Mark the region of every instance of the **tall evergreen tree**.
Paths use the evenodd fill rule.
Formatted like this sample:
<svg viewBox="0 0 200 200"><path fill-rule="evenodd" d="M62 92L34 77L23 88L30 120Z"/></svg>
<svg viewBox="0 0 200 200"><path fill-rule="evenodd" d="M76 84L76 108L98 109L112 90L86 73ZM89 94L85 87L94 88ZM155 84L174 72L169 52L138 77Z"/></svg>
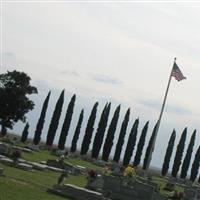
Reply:
<svg viewBox="0 0 200 200"><path fill-rule="evenodd" d="M111 105L111 103L109 103L109 104L105 106L101 115L100 119L96 133L93 144L92 153L92 158L93 158L97 159L99 155L100 150L102 145L105 132L107 124L110 111Z"/></svg>
<svg viewBox="0 0 200 200"><path fill-rule="evenodd" d="M120 132L116 148L114 156L113 161L117 162L120 160L121 150L122 152L122 147L124 143L124 139L126 132L129 119L130 113L130 108L129 108L126 113L124 119L122 123Z"/></svg>
<svg viewBox="0 0 200 200"><path fill-rule="evenodd" d="M84 114L84 110L82 108L79 118L75 131L72 141L71 149L70 150L71 152L75 152L77 148L77 142L79 138L81 126L82 124Z"/></svg>
<svg viewBox="0 0 200 200"><path fill-rule="evenodd" d="M56 131L58 127L59 121L61 115L64 99L64 89L61 93L59 98L56 104L55 108L50 124L47 135L46 144L50 146L52 145L55 137Z"/></svg>
<svg viewBox="0 0 200 200"><path fill-rule="evenodd" d="M129 137L125 152L124 156L123 163L124 166L128 165L132 156L135 146L137 137L138 129L139 119L136 119L132 127Z"/></svg>
<svg viewBox="0 0 200 200"><path fill-rule="evenodd" d="M158 123L156 123L153 130L152 134L147 147L144 160L143 165L143 169L146 170L147 168L148 161L152 147L156 132L157 124Z"/></svg>
<svg viewBox="0 0 200 200"><path fill-rule="evenodd" d="M163 165L162 168L162 174L164 177L167 173L169 168L169 165L170 161L174 146L175 139L176 137L176 133L175 129L174 129L169 140L166 152L164 159Z"/></svg>
<svg viewBox="0 0 200 200"><path fill-rule="evenodd" d="M143 149L145 142L147 132L148 128L149 121L148 120L143 128L139 141L137 146L137 150L135 156L133 164L134 166L138 166L140 163L141 158Z"/></svg>
<svg viewBox="0 0 200 200"><path fill-rule="evenodd" d="M33 142L36 145L38 145L41 139L42 130L44 125L46 113L47 109L50 96L51 93L50 90L43 104L41 112L39 119L37 123L35 132Z"/></svg>
<svg viewBox="0 0 200 200"><path fill-rule="evenodd" d="M179 143L177 147L176 153L173 166L172 171L172 175L173 177L177 177L177 174L179 170L181 163L183 155L184 148L185 146L185 142L187 134L187 128L185 128L181 136Z"/></svg>
<svg viewBox="0 0 200 200"><path fill-rule="evenodd" d="M28 135L29 123L27 122L22 133L21 140L23 143L27 140Z"/></svg>
<svg viewBox="0 0 200 200"><path fill-rule="evenodd" d="M192 155L194 145L196 136L196 131L195 129L191 137L190 142L188 146L188 147L185 158L184 159L182 166L181 175L179 176L183 179L185 179L187 175L188 170L190 163Z"/></svg>
<svg viewBox="0 0 200 200"><path fill-rule="evenodd" d="M113 145L114 136L116 129L119 117L120 109L120 104L116 109L113 115L113 117L111 121L110 125L108 129L107 135L103 148L102 158L104 161L108 161L109 156Z"/></svg>
<svg viewBox="0 0 200 200"><path fill-rule="evenodd" d="M84 137L82 142L81 149L81 155L83 155L87 154L88 150L89 150L89 146L91 142L92 135L94 128L94 126L93 128L95 122L97 109L98 105L98 103L97 101L94 105L89 118L88 121L86 128Z"/></svg>
<svg viewBox="0 0 200 200"><path fill-rule="evenodd" d="M68 106L65 118L63 124L61 131L61 132L58 143L58 148L62 150L64 150L65 146L66 139L67 137L71 122L73 112L74 108L75 101L76 99L76 95L74 94L71 99L68 105Z"/></svg>
<svg viewBox="0 0 200 200"><path fill-rule="evenodd" d="M194 182L197 176L199 168L200 162L200 145L195 155L195 157L192 165L190 179L193 183Z"/></svg>

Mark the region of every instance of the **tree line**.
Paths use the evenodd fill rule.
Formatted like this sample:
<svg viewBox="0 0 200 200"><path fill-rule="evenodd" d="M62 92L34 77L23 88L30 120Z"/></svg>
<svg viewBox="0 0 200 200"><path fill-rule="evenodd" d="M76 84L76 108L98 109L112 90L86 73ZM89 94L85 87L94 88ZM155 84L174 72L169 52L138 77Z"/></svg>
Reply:
<svg viewBox="0 0 200 200"><path fill-rule="evenodd" d="M118 105L115 110L112 117L106 134L106 129L111 107L111 102L106 103L101 114L96 132L94 132L94 125L96 118L97 111L99 103L95 102L89 116L82 142L80 152L81 155L85 155L88 153L90 145L92 145L91 153L91 157L95 159L99 158L100 151L102 147L102 151L101 160L108 161L114 142L115 134L120 112L121 105ZM184 180L187 176L196 136L196 129L192 134L186 153L184 160L183 155L187 133L187 128L185 128L178 143L171 172L172 177L177 177L179 170L180 172L180 177ZM47 133L46 144L50 146L53 144L60 117L62 110L64 99L64 89L60 95L55 106L55 109L52 116L50 125ZM65 144L68 134L72 118L76 97L75 93L69 102L58 142L58 148L62 150L65 148ZM124 166L128 165L130 162L135 148L138 135L139 118L134 121L134 122L130 131L123 159L122 160ZM121 155L130 115L130 107L126 112L122 122L118 138L114 155L112 160L119 163ZM33 140L34 145L38 145L40 141L46 113L50 96L50 92L49 92L43 104L40 116L36 128ZM170 137L163 163L161 172L163 176L168 174L169 167L171 158L175 143L176 133L174 128ZM137 166L140 164L149 124L148 120L142 130L137 146L134 159L132 165ZM72 153L77 151L77 144L79 137L84 115L84 109L82 109L76 126L71 144L70 150ZM196 153L195 158L192 165L190 179L192 182L196 179L198 172L200 160L200 149L198 149ZM152 145L157 123L155 125L148 143L147 146L142 167L145 171L147 162ZM22 134L22 141L26 141L28 125L27 123ZM91 141L94 133L94 142ZM102 143L105 138L104 144Z"/></svg>

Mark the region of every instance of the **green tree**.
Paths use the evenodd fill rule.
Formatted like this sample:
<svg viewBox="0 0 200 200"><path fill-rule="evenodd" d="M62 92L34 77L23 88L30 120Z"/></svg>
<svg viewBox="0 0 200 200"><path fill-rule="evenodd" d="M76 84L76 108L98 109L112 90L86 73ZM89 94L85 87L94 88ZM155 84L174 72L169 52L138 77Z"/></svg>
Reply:
<svg viewBox="0 0 200 200"><path fill-rule="evenodd" d="M175 177L176 177L180 167L183 155L184 148L185 146L185 142L187 134L187 128L185 128L182 134L178 145L177 148L174 160L174 163L172 169L172 176Z"/></svg>
<svg viewBox="0 0 200 200"><path fill-rule="evenodd" d="M61 115L64 99L64 90L63 90L60 95L56 104L51 120L48 131L47 135L46 144L46 145L51 146L52 146L55 136L57 128L58 128L59 120Z"/></svg>
<svg viewBox="0 0 200 200"><path fill-rule="evenodd" d="M197 176L199 168L200 162L200 145L195 155L195 157L192 165L190 179L193 183L194 182Z"/></svg>
<svg viewBox="0 0 200 200"><path fill-rule="evenodd" d="M97 101L94 105L88 120L86 128L84 137L82 142L81 149L81 155L83 155L87 154L88 150L89 150L89 146L91 142L92 134L94 129L94 125L96 117L97 107L98 107L98 103Z"/></svg>
<svg viewBox="0 0 200 200"><path fill-rule="evenodd" d="M190 142L188 146L188 148L183 162L182 167L181 173L180 177L183 179L185 179L187 175L188 170L190 163L192 155L194 145L196 136L196 131L195 129L191 137Z"/></svg>
<svg viewBox="0 0 200 200"><path fill-rule="evenodd" d="M61 131L60 138L59 136L58 148L62 150L65 148L65 144L68 133L70 126L73 112L74 108L75 101L76 99L76 95L74 94L71 99L68 106L66 114L63 125Z"/></svg>
<svg viewBox="0 0 200 200"><path fill-rule="evenodd" d="M175 129L174 129L169 140L166 152L164 159L163 165L162 168L162 174L164 177L167 173L169 168L169 165L170 161L174 146L175 139L176 137L176 133Z"/></svg>
<svg viewBox="0 0 200 200"><path fill-rule="evenodd" d="M92 153L92 158L93 158L97 159L99 155L100 150L102 145L105 132L107 124L110 111L111 105L111 103L107 104L105 105L107 106L105 106L101 115L100 119L96 133L93 144Z"/></svg>
<svg viewBox="0 0 200 200"><path fill-rule="evenodd" d="M150 154L150 153L153 147L152 147L154 139L155 139L156 130L157 126L157 123L156 123L153 130L152 134L147 147L144 160L143 165L143 170L146 170L147 169L148 159L151 159L149 158Z"/></svg>
<svg viewBox="0 0 200 200"><path fill-rule="evenodd" d="M122 149L122 147L124 143L124 139L126 132L128 124L130 113L130 108L129 108L126 113L123 121L121 127L119 136L115 152L114 156L113 161L118 162L119 162Z"/></svg>
<svg viewBox="0 0 200 200"><path fill-rule="evenodd" d="M50 96L51 93L50 90L43 104L41 112L39 119L37 123L35 132L33 142L36 145L38 145L41 139L42 130L44 125L46 113L47 109Z"/></svg>
<svg viewBox="0 0 200 200"><path fill-rule="evenodd" d="M137 150L135 156L133 165L136 166L138 166L140 163L141 158L143 149L145 142L147 132L148 128L149 121L148 120L143 128L139 141L137 146Z"/></svg>
<svg viewBox="0 0 200 200"><path fill-rule="evenodd" d="M135 146L137 137L138 129L139 119L136 119L132 127L129 137L125 152L124 156L123 163L124 166L128 165L132 156Z"/></svg>
<svg viewBox="0 0 200 200"><path fill-rule="evenodd" d="M77 148L77 142L79 138L81 126L82 124L84 114L84 110L82 108L79 118L75 131L72 141L71 147L70 151L73 152L75 152Z"/></svg>
<svg viewBox="0 0 200 200"><path fill-rule="evenodd" d="M31 79L26 73L13 70L15 71L8 71L7 73L1 74L0 75L0 124L2 129L1 130L1 135L5 136L7 132L7 128L8 128L12 129L14 124L19 121L25 122L26 120L26 116L25 116L28 112L34 108L34 102L30 100L27 96L32 94L37 93L37 88L29 84Z"/></svg>
<svg viewBox="0 0 200 200"><path fill-rule="evenodd" d="M113 145L114 136L116 129L119 117L120 109L120 104L116 109L113 115L113 117L111 121L110 125L108 129L107 136L103 147L103 151L102 158L104 161L108 161L109 156Z"/></svg>
<svg viewBox="0 0 200 200"><path fill-rule="evenodd" d="M27 140L28 135L29 131L28 133L29 126L29 123L27 122L22 133L21 140L23 143Z"/></svg>

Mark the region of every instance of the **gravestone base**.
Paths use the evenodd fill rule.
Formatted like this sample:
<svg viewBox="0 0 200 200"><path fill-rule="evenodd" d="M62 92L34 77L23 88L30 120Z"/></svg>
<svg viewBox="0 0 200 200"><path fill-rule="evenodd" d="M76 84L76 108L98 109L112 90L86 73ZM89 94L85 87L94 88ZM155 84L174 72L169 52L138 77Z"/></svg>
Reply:
<svg viewBox="0 0 200 200"><path fill-rule="evenodd" d="M62 185L55 185L54 184L53 189L48 190L53 193L58 194L62 196L68 197L77 200L102 200L104 199L101 193L93 191L83 188L73 185L69 184L66 184Z"/></svg>

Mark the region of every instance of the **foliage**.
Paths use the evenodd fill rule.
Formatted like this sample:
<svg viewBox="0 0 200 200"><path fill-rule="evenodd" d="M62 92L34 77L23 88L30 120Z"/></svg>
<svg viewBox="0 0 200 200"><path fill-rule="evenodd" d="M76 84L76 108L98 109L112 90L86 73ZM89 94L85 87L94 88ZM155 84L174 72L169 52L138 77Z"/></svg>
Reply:
<svg viewBox="0 0 200 200"><path fill-rule="evenodd" d="M181 174L180 177L184 179L186 178L187 174L191 159L194 145L196 136L196 131L195 129L191 137L190 142L188 146L188 147L185 158L184 159L182 166Z"/></svg>
<svg viewBox="0 0 200 200"><path fill-rule="evenodd" d="M126 113L124 119L122 123L120 132L116 148L114 156L113 161L118 162L120 158L121 153L123 144L124 144L124 139L126 132L129 119L130 113L130 108L129 108Z"/></svg>
<svg viewBox="0 0 200 200"><path fill-rule="evenodd" d="M37 123L35 132L33 142L36 145L38 145L41 139L42 130L44 125L46 113L47 109L50 96L51 93L50 90L43 104L41 112L39 119Z"/></svg>
<svg viewBox="0 0 200 200"><path fill-rule="evenodd" d="M110 111L111 105L111 103L109 103L109 104L105 106L101 115L100 119L96 133L93 144L92 153L92 158L93 158L97 159L102 145L105 132L107 124Z"/></svg>
<svg viewBox="0 0 200 200"><path fill-rule="evenodd" d="M75 152L77 148L77 142L79 138L80 131L83 119L84 114L84 110L82 108L79 118L75 131L72 141L71 147L70 151L73 152Z"/></svg>
<svg viewBox="0 0 200 200"><path fill-rule="evenodd" d="M123 163L124 166L128 165L132 156L132 154L134 150L136 142L138 130L139 119L136 119L132 127L129 137L125 152L124 156Z"/></svg>
<svg viewBox="0 0 200 200"><path fill-rule="evenodd" d="M148 120L143 128L139 141L137 146L137 150L135 156L133 165L136 166L138 166L140 163L141 158L143 149L145 142L147 132L148 128L149 121Z"/></svg>
<svg viewBox="0 0 200 200"><path fill-rule="evenodd" d="M75 93L72 97L70 102L69 103L66 114L63 125L61 130L60 139L59 137L58 147L59 149L63 150L65 146L66 138L67 137L71 122L74 106L76 98L76 97Z"/></svg>
<svg viewBox="0 0 200 200"><path fill-rule="evenodd" d="M0 124L2 128L1 134L4 135L6 134L6 130L7 128L11 128L12 130L14 123L15 123L19 121L25 122L26 120L26 116L25 118L26 113L27 113L34 108L34 103L26 96L32 94L37 93L37 88L29 84L31 79L26 73L13 70L15 71L8 71L7 73L1 74L0 75Z"/></svg>
<svg viewBox="0 0 200 200"><path fill-rule="evenodd" d="M28 135L29 123L27 122L22 133L21 140L23 142L25 142L27 139Z"/></svg>
<svg viewBox="0 0 200 200"><path fill-rule="evenodd" d="M108 161L109 156L111 151L111 149L113 145L114 136L116 129L116 127L118 122L120 110L120 105L118 106L117 107L115 111L109 127L108 129L107 136L105 140L105 142L103 147L103 151L102 158L104 161Z"/></svg>
<svg viewBox="0 0 200 200"><path fill-rule="evenodd" d="M50 124L47 135L46 144L50 146L52 145L55 137L56 131L58 127L59 121L61 115L64 99L64 90L63 90L60 95L55 107L55 110L54 110L52 118Z"/></svg>
<svg viewBox="0 0 200 200"><path fill-rule="evenodd" d="M197 176L200 164L200 145L195 155L195 157L192 165L190 179L193 183L194 182Z"/></svg>
<svg viewBox="0 0 200 200"><path fill-rule="evenodd" d="M97 101L94 105L90 115L88 121L86 128L84 137L82 142L81 149L81 155L83 155L87 154L87 153L89 149L89 144L90 146L93 130L94 128L93 127L95 122L97 109L98 105L98 103Z"/></svg>
<svg viewBox="0 0 200 200"><path fill-rule="evenodd" d="M185 128L181 136L179 143L177 147L176 154L174 159L174 163L172 169L172 176L175 177L176 177L180 167L183 155L184 148L185 146L185 142L187 134L187 128Z"/></svg>
<svg viewBox="0 0 200 200"><path fill-rule="evenodd" d="M151 157L150 159L152 148L154 148L153 145L154 139L155 141L155 136L157 127L157 123L156 123L153 130L152 134L147 147L144 160L143 165L143 169L146 170L148 166L147 167L149 160L150 162Z"/></svg>
<svg viewBox="0 0 200 200"><path fill-rule="evenodd" d="M161 172L164 177L167 173L169 168L169 165L170 161L174 146L175 139L176 137L176 133L175 129L174 129L169 140L166 152L164 159L163 165L162 168L162 172Z"/></svg>

